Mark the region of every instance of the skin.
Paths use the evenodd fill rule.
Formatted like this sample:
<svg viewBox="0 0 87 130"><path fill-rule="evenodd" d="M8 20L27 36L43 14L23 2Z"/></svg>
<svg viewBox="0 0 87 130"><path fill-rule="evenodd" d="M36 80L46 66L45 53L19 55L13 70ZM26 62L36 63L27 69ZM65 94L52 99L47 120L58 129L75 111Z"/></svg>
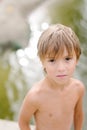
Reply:
<svg viewBox="0 0 87 130"><path fill-rule="evenodd" d="M21 108L19 119L19 123L20 127L21 130L30 130L29 123L32 116L33 115L34 115L36 126L36 130L70 130L73 123L74 123L74 130L82 130L83 118L83 107L82 107L84 91L84 86L82 82L76 79L72 78L77 62L75 52L72 57L68 56L68 54L66 50L65 50L62 56L57 58L58 59L50 58L46 57L42 62L43 66L44 67L46 71L46 75L44 79L34 85L29 91L24 100L23 104Z"/></svg>

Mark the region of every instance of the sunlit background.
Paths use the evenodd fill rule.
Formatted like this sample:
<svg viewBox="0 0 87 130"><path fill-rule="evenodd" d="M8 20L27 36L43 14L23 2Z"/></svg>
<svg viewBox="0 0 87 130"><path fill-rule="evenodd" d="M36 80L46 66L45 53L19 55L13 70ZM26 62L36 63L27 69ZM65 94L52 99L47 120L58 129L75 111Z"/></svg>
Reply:
<svg viewBox="0 0 87 130"><path fill-rule="evenodd" d="M35 0L29 1L31 0L0 0L0 119L6 119L10 120L17 121L18 117L18 115L23 99L27 92L32 86L34 83L41 79L44 75L42 66L37 56L37 45L38 39L42 32L44 30L50 26L51 24L60 23L70 26L76 33L78 36L81 42L82 54L75 73L75 77L79 79L84 83L86 89L87 87L87 14L87 0ZM86 130L87 126L87 108L86 110L87 105L86 101L87 95L85 91L84 104L84 109L85 117L84 126L84 130Z"/></svg>

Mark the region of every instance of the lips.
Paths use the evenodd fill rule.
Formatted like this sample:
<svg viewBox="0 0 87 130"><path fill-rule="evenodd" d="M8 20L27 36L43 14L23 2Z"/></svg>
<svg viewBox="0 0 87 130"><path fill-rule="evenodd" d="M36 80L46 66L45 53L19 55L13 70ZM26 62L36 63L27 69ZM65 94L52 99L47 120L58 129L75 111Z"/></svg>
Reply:
<svg viewBox="0 0 87 130"><path fill-rule="evenodd" d="M58 75L55 77L60 77L60 78L68 76L64 74L62 75Z"/></svg>

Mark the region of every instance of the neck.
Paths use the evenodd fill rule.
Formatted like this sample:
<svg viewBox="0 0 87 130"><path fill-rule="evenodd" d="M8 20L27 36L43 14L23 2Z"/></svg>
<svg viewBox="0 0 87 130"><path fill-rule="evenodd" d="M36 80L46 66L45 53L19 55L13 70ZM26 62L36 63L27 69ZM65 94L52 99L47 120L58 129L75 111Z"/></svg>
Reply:
<svg viewBox="0 0 87 130"><path fill-rule="evenodd" d="M67 82L63 84L59 84L54 81L53 80L48 78L47 76L45 79L49 87L53 89L61 89L61 90L70 85L71 81L71 79Z"/></svg>

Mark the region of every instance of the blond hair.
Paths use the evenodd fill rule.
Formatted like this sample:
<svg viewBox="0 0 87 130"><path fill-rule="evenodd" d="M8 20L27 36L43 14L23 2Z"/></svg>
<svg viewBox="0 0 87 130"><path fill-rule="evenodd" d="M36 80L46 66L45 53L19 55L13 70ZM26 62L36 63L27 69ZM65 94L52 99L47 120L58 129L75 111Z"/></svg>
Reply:
<svg viewBox="0 0 87 130"><path fill-rule="evenodd" d="M40 60L43 60L46 56L50 57L54 57L59 56L63 54L65 47L66 49L67 50L69 55L73 55L73 51L75 51L76 56L77 60L79 59L81 52L80 43L78 38L74 32L70 27L65 26L61 24L57 24L57 25L50 26L48 29L43 32L39 39L37 47L38 51L38 55L40 58Z"/></svg>

